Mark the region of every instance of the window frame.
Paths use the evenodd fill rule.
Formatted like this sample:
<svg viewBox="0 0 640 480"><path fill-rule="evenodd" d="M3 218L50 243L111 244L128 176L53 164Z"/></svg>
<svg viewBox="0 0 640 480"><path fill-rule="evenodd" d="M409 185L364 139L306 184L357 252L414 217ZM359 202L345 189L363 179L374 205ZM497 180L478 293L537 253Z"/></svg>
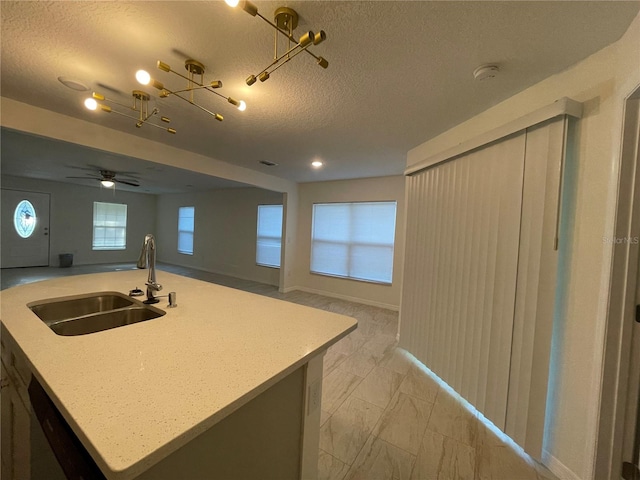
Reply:
<svg viewBox="0 0 640 480"><path fill-rule="evenodd" d="M103 202L95 201L93 203L92 234L92 251L119 251L126 250L127 246L127 235L128 213L128 205L124 203ZM124 225L109 225L99 224L100 222L96 219L100 205L104 205L122 207L124 208ZM96 233L96 229L103 229L107 230L112 229L124 229L124 245L110 245L96 246L96 240L97 238ZM106 242L106 235L102 235L102 239ZM106 220L101 222L106 224ZM103 215L106 213L99 212Z"/></svg>
<svg viewBox="0 0 640 480"><path fill-rule="evenodd" d="M177 252L180 254L194 256L195 230L195 205L191 205L189 206L184 206L178 207L177 226ZM181 212L185 209L192 209L193 217L183 217L186 218L193 218L193 228L190 230L181 230L180 225L181 227ZM191 250L189 251L180 249L180 234L190 234L191 242Z"/></svg>
<svg viewBox="0 0 640 480"><path fill-rule="evenodd" d="M363 201L341 202L318 202L312 204L311 232L310 245L309 268L310 274L374 284L389 286L393 285L393 279L395 256L395 248L397 221L397 212L398 200L361 200ZM388 281L360 277L349 275L343 275L335 273L324 272L313 269L314 249L315 243L329 243L315 238L316 220L316 207L326 205L345 205L352 206L361 204L393 204L395 211L393 219L393 240L391 244L381 243L367 243L367 244L355 242L336 242L334 243L346 245L350 252L353 247L358 245L377 246L391 248L390 280ZM351 255L346 255L350 265Z"/></svg>
<svg viewBox="0 0 640 480"><path fill-rule="evenodd" d="M283 204L260 204L257 206L256 229L256 250L255 261L257 266L279 269L281 268L282 242L282 229L284 222L284 208ZM280 226L280 236L278 237L260 235L260 212L262 207L279 207L281 215ZM278 265L263 263L259 262L258 256L259 254L259 247L261 239L274 240L278 240L280 245L279 248L280 254L278 257Z"/></svg>

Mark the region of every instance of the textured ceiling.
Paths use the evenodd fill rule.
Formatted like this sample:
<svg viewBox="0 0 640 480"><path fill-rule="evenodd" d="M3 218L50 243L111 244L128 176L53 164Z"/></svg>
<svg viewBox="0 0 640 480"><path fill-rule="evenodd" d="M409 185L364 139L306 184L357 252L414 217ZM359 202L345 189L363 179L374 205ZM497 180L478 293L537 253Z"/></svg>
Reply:
<svg viewBox="0 0 640 480"><path fill-rule="evenodd" d="M308 54L299 56L273 74L267 82L247 87L243 79L267 66L273 54L273 31L266 23L220 1L142 2L50 2L2 1L1 91L3 96L298 182L401 174L407 151L548 76L561 71L621 37L640 7L638 2L536 2L294 1L285 3L301 15L297 32L326 30L327 40L311 50L329 60L329 68L323 71ZM84 109L82 102L87 95L64 87L56 78L65 75L123 103L129 103L131 90L141 87L134 80L135 70L144 68L170 88L179 89L185 81L155 68L158 59L183 72L183 61L191 56L207 66L206 81L221 79L225 85L219 92L247 101L248 109L240 113L224 100L206 92L196 92L196 101L226 118L221 123L177 98L152 99L178 132L175 136L151 127L136 129L130 119ZM497 62L502 72L497 79L475 82L471 73L480 63ZM281 3L255 1L261 14L269 18ZM311 171L309 163L316 158L326 162L322 171ZM258 164L259 159L280 164L270 168ZM158 90L146 89L155 96Z"/></svg>

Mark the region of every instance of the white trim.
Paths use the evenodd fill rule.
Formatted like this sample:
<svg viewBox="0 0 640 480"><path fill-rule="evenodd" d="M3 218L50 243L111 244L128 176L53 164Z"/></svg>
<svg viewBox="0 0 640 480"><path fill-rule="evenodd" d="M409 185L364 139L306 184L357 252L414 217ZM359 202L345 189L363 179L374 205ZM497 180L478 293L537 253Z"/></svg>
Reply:
<svg viewBox="0 0 640 480"><path fill-rule="evenodd" d="M316 294L328 297L335 298L361 304L373 306L399 312L399 306L397 305L388 304L351 296L339 294L333 292L316 289L300 286L290 287L281 290L281 293L288 293L296 290L308 293Z"/></svg>
<svg viewBox="0 0 640 480"><path fill-rule="evenodd" d="M583 107L582 103L563 97L552 104L537 110L480 135L451 148L433 155L425 159L406 169L404 175L412 175L420 171L478 148L550 119L563 115L567 115L581 119Z"/></svg>
<svg viewBox="0 0 640 480"><path fill-rule="evenodd" d="M554 474L561 480L582 480L580 477L567 467L560 461L552 455L547 451L543 449L542 456L543 464Z"/></svg>

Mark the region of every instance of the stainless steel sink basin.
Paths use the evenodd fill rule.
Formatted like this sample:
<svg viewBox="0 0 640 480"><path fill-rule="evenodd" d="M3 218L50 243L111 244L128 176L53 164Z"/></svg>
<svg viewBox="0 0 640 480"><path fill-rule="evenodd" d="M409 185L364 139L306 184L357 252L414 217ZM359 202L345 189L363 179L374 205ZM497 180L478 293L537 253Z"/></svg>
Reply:
<svg viewBox="0 0 640 480"><path fill-rule="evenodd" d="M144 321L163 316L166 312L141 302L137 300L119 292L98 292L88 294L48 299L30 303L26 305L46 324L58 335L71 336L88 334Z"/></svg>
<svg viewBox="0 0 640 480"><path fill-rule="evenodd" d="M89 294L74 296L49 299L31 303L27 305L41 320L48 324L61 320L79 317L95 313L113 310L134 305L134 300L128 296L118 292L99 292Z"/></svg>

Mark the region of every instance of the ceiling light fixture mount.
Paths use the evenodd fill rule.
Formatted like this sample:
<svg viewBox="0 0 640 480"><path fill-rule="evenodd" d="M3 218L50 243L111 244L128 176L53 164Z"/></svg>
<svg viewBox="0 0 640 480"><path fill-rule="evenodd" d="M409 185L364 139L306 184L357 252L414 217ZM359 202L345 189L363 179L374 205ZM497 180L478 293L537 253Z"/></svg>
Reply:
<svg viewBox="0 0 640 480"><path fill-rule="evenodd" d="M326 33L322 30L316 34L312 31L307 31L297 39L293 35L293 31L297 28L299 17L296 11L287 7L281 7L275 10L274 15L274 22L270 21L258 12L257 6L247 0L225 0L229 6L234 7L241 5L242 9L251 15L259 17L275 29L274 36L274 59L269 65L256 75L250 75L246 80L247 85L251 86L258 80L263 82L269 79L272 73L301 53L305 52L313 57L320 66L325 69L328 67L328 61L322 57L314 54L308 49L313 45L318 45L326 39ZM278 55L278 35L282 35L286 37L288 41L286 52Z"/></svg>
<svg viewBox="0 0 640 480"><path fill-rule="evenodd" d="M138 90L132 90L133 105L125 105L108 98L101 94L96 92L92 92L92 97L85 99L84 104L87 109L92 110L99 109L107 113L114 113L137 121L135 125L139 129L146 124L162 129L172 134L176 133L175 129L155 124L148 120L159 113L159 108L154 108L149 111L149 103L151 96L145 92ZM107 105L98 103L98 101L104 101L138 112L138 117L120 112ZM160 120L165 123L170 123L170 118L161 115Z"/></svg>
<svg viewBox="0 0 640 480"><path fill-rule="evenodd" d="M189 74L184 75L174 70L167 64L159 60L156 65L158 69L168 73L172 73L186 80L187 84L186 88L178 90L171 90L163 85L163 83L153 79L149 73L143 70L139 70L136 74L136 78L138 82L144 85L151 85L160 91L160 97L165 98L172 95L196 107L212 116L219 121L223 121L223 115L213 112L195 102L194 97L195 90L203 89L216 95L226 100L241 111L246 110L246 102L225 96L214 90L222 87L222 81L216 80L204 84L205 65L198 61L193 59L187 59L185 62L185 68ZM180 95L185 93L189 96Z"/></svg>

